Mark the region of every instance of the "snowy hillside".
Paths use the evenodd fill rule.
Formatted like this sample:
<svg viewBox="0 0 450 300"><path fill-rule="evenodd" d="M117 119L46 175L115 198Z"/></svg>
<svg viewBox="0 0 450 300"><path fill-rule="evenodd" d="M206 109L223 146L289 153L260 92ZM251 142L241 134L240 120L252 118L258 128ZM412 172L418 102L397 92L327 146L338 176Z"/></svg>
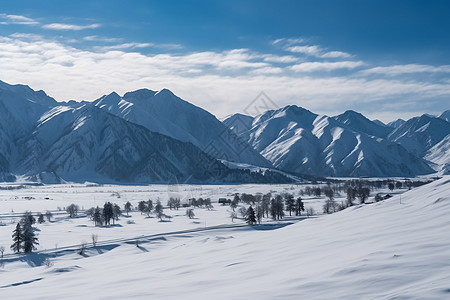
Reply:
<svg viewBox="0 0 450 300"><path fill-rule="evenodd" d="M8 299L66 299L95 298L99 295L104 298L179 299L181 294L184 299L296 299L300 298L318 299L447 299L449 295L450 254L448 228L450 224L450 176L376 204L359 205L334 214L302 221L292 225L273 230L262 226L229 228L172 234L158 234L136 247L133 240L122 239L118 236L109 243L87 250L84 258L71 250L62 250L53 258L51 253L32 256L28 259L9 259L0 273L2 277L1 294ZM50 256L54 265L47 268L41 261ZM159 223L154 226L164 226L172 223ZM70 221L61 226L74 226Z"/></svg>
<svg viewBox="0 0 450 300"><path fill-rule="evenodd" d="M422 116L413 118L409 120L404 124L393 131L388 137L389 140L400 144L411 153L422 158L424 153L439 142L450 133L450 123L446 122L445 120L427 115L422 115Z"/></svg>
<svg viewBox="0 0 450 300"><path fill-rule="evenodd" d="M442 113L439 117L440 118L448 122L450 122L450 110L446 110L446 111Z"/></svg>
<svg viewBox="0 0 450 300"><path fill-rule="evenodd" d="M139 90L127 93L122 97L115 93L104 96L94 102L94 105L122 118L129 121L143 126L152 131L164 134L184 142L190 142L214 157L231 161L246 163L263 166L270 166L270 163L263 158L260 154L247 145L245 141L241 140L230 130L225 126L214 116L208 112L183 100L175 95L170 91L166 89L157 92L146 89Z"/></svg>
<svg viewBox="0 0 450 300"><path fill-rule="evenodd" d="M442 174L450 174L450 134L426 152L425 159L426 159L434 163L434 168Z"/></svg>
<svg viewBox="0 0 450 300"><path fill-rule="evenodd" d="M288 106L279 110L266 112L253 120L250 130L241 134L250 144L279 169L291 172L323 176L411 176L433 172L431 168L422 160L412 155L399 145L374 136L372 134L385 135L390 130L374 123L362 116L354 112L348 112L335 118L320 116L298 106ZM338 120L349 123L349 125L339 122ZM359 125L360 130L353 129ZM371 132L370 136L364 132Z"/></svg>
<svg viewBox="0 0 450 300"><path fill-rule="evenodd" d="M406 123L406 121L402 119L398 119L395 121L390 122L386 125L393 128L397 128L401 126L405 123Z"/></svg>

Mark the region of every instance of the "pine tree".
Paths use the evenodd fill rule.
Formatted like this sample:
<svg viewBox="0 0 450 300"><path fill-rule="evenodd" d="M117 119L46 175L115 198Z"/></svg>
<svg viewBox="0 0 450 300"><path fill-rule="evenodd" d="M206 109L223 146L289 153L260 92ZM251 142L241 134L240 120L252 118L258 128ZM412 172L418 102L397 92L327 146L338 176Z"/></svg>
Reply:
<svg viewBox="0 0 450 300"><path fill-rule="evenodd" d="M146 212L147 210L147 203L144 201L140 201L138 204L138 208L141 213L141 214Z"/></svg>
<svg viewBox="0 0 450 300"><path fill-rule="evenodd" d="M115 220L119 220L119 215L120 217L122 213L120 208L119 205L115 204L113 206L113 223Z"/></svg>
<svg viewBox="0 0 450 300"><path fill-rule="evenodd" d="M251 205L247 210L246 216L245 217L245 221L250 225L256 224L257 221L256 220L255 212L252 207Z"/></svg>
<svg viewBox="0 0 450 300"><path fill-rule="evenodd" d="M161 222L162 220L163 215L164 217L163 208L163 207L160 201L158 200L156 205L154 211L159 219L160 219Z"/></svg>
<svg viewBox="0 0 450 300"><path fill-rule="evenodd" d="M20 223L17 223L15 230L14 230L12 235L13 241L13 243L10 248L11 248L11 250L17 253L19 253L22 248L22 244L23 240L22 235L22 227L21 229Z"/></svg>
<svg viewBox="0 0 450 300"><path fill-rule="evenodd" d="M93 220L96 226L99 225L101 226L103 222L102 217L102 213L101 209L97 206L94 211L93 216Z"/></svg>
<svg viewBox="0 0 450 300"><path fill-rule="evenodd" d="M304 204L301 197L298 197L296 201L295 206L296 216L301 216L301 212L304 211L305 211Z"/></svg>
<svg viewBox="0 0 450 300"><path fill-rule="evenodd" d="M294 198L292 194L287 194L285 197L286 208L289 212L290 217L292 212L295 208L295 202Z"/></svg>
<svg viewBox="0 0 450 300"><path fill-rule="evenodd" d="M109 226L111 219L113 219L114 215L113 211L113 207L112 203L108 202L107 201L104 205L103 210L103 216L104 224Z"/></svg>
<svg viewBox="0 0 450 300"><path fill-rule="evenodd" d="M45 222L44 216L41 212L38 217L38 223L41 224Z"/></svg>
<svg viewBox="0 0 450 300"><path fill-rule="evenodd" d="M125 211L126 211L128 217L130 211L131 211L132 206L130 202L128 201L124 206Z"/></svg>
<svg viewBox="0 0 450 300"><path fill-rule="evenodd" d="M22 231L23 245L23 249L25 253L29 253L36 249L35 245L39 245L38 240L38 239L35 234L32 225L29 220L30 219L23 219Z"/></svg>
<svg viewBox="0 0 450 300"><path fill-rule="evenodd" d="M148 216L149 216L153 209L153 204L152 200L148 200L146 204L146 210L145 210Z"/></svg>

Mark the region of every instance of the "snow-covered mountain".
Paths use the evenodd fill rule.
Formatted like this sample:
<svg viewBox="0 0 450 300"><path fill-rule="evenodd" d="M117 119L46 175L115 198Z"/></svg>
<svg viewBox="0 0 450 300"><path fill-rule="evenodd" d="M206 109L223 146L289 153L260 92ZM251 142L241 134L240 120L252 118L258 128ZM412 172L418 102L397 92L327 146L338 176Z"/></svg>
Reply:
<svg viewBox="0 0 450 300"><path fill-rule="evenodd" d="M406 121L400 118L396 120L388 123L387 126L394 128L397 128L401 126L405 123L406 123Z"/></svg>
<svg viewBox="0 0 450 300"><path fill-rule="evenodd" d="M427 151L439 142L450 133L450 123L446 122L445 120L427 115L424 115L412 118L389 134L388 138L389 140L400 144L411 153L422 158Z"/></svg>
<svg viewBox="0 0 450 300"><path fill-rule="evenodd" d="M12 179L12 174L25 175L30 179L54 182L67 180L74 181L117 182L138 183L179 181L224 183L229 182L290 182L290 179L278 173L268 172L253 173L248 171L228 168L219 161L192 143L181 140L153 131L96 107L97 102L91 103L65 103L61 105L41 91L36 92L25 86L12 86L2 82L0 88L0 180L4 181ZM264 165L269 163L257 153L256 157L261 157L259 162ZM163 110L163 102L160 102L154 109ZM126 98L137 97L136 93L130 93ZM183 117L182 111L178 112L179 119ZM256 152L250 148L245 153ZM160 128L166 128L163 123Z"/></svg>
<svg viewBox="0 0 450 300"><path fill-rule="evenodd" d="M377 123L368 119L360 113L350 110L349 110L338 116L332 117L337 121L346 125L353 130L377 137L386 138L388 134L392 131L392 128L377 124Z"/></svg>
<svg viewBox="0 0 450 300"><path fill-rule="evenodd" d="M424 158L434 163L433 167L442 174L446 174L450 175L450 134L449 134L438 143L428 150Z"/></svg>
<svg viewBox="0 0 450 300"><path fill-rule="evenodd" d="M157 92L145 89L126 93L122 98L114 92L95 101L94 105L126 120L143 126L154 132L158 132L184 142L190 142L212 156L220 159L263 166L271 166L271 164L258 153L251 148L245 141L239 138L227 127L213 115L205 110L181 99L166 89Z"/></svg>
<svg viewBox="0 0 450 300"><path fill-rule="evenodd" d="M300 107L292 105L273 111L268 111L256 117L248 131L241 134L250 144L279 169L291 172L325 176L410 176L429 173L433 171L423 160L409 153L400 145L366 133L386 134L384 130L380 130L379 126L353 112L347 113L335 118L320 116ZM352 129L357 123L366 125L360 130ZM339 120L347 121L352 127L338 121ZM229 122L230 117L223 122Z"/></svg>

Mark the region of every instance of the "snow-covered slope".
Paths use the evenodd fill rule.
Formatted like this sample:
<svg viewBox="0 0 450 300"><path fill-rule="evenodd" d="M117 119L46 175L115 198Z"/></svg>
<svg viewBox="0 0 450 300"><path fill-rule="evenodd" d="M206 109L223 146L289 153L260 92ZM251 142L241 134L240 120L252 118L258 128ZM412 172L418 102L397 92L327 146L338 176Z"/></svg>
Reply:
<svg viewBox="0 0 450 300"><path fill-rule="evenodd" d="M392 132L388 137L389 140L400 144L411 153L419 157L423 157L428 149L432 148L436 144L442 140L446 136L450 133L450 123L446 122L445 120L427 115L422 115L422 116L413 118L409 120L404 124Z"/></svg>
<svg viewBox="0 0 450 300"><path fill-rule="evenodd" d="M229 128L236 134L239 136L243 133L247 131L252 127L252 123L254 119L253 117L246 115L238 113L231 115L227 117L222 121L225 126Z"/></svg>
<svg viewBox="0 0 450 300"><path fill-rule="evenodd" d="M25 142L35 123L44 112L57 105L57 102L52 98L48 96L42 91L34 91L27 86L21 85L10 85L0 81L0 172L8 172L14 169L16 166L19 154L23 150L19 145Z"/></svg>
<svg viewBox="0 0 450 300"><path fill-rule="evenodd" d="M450 174L450 134L443 139L438 143L428 150L424 158L434 163L434 168L442 174Z"/></svg>
<svg viewBox="0 0 450 300"><path fill-rule="evenodd" d="M406 121L400 118L395 121L390 122L386 125L393 128L397 128L401 126L405 123L406 123Z"/></svg>
<svg viewBox="0 0 450 300"><path fill-rule="evenodd" d="M369 135L377 137L386 138L388 134L392 131L392 128L387 127L382 125L380 125L373 121L371 121L361 114L351 110L349 110L344 113L340 115L333 117L337 121L346 125L355 131L361 132Z"/></svg>
<svg viewBox="0 0 450 300"><path fill-rule="evenodd" d="M183 100L175 95L170 91L166 89L157 92L145 89L135 91L126 93L122 98L114 92L95 101L94 105L126 120L141 125L154 132L158 132L184 142L189 142L195 145L210 155L217 158L232 161L264 166L270 166L270 163L266 160L257 152L252 149L245 141L241 140L229 129L225 126L214 116L208 112Z"/></svg>
<svg viewBox="0 0 450 300"><path fill-rule="evenodd" d="M428 173L433 171L424 161L410 154L400 145L367 134L362 131L373 132L380 129L378 125L368 121L371 126L365 126L363 130L357 131L333 118L318 115L297 106L288 106L279 110L273 111L268 111L254 119L250 130L240 135L248 140L250 144L279 169L291 172L323 176L411 176ZM354 125L359 124L354 119L364 120L357 115L351 122Z"/></svg>
<svg viewBox="0 0 450 300"><path fill-rule="evenodd" d="M446 111L442 113L439 117L440 118L448 122L450 122L450 110L446 110Z"/></svg>
<svg viewBox="0 0 450 300"><path fill-rule="evenodd" d="M448 299L450 295L450 247L450 236L447 229L450 225L450 175L442 179L379 203L367 205L359 205L334 214L314 219L309 219L275 230L258 230L257 226L239 230L224 229L212 232L180 234L174 236L162 235L138 247L133 242L123 243L118 239L112 244L87 251L87 257L83 258L72 251L54 259L55 265L49 268L38 266L34 262L44 260L45 255L7 265L8 270L2 274L1 295L7 299L87 299L91 298L138 299L322 299Z"/></svg>

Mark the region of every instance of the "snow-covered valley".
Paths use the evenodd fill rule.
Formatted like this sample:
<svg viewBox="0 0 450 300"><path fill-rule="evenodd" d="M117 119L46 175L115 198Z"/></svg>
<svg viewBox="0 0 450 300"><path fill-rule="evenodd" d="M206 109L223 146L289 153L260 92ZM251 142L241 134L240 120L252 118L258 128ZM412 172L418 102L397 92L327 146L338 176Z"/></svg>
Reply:
<svg viewBox="0 0 450 300"><path fill-rule="evenodd" d="M297 299L302 296L317 299L393 298L444 299L450 295L449 235L446 229L450 224L450 176L445 176L439 180L414 189L374 190L369 198L371 203L375 193L391 193L394 197L379 202L356 205L330 215L320 214L326 197L303 196L306 209L312 206L319 215L312 217L286 217L280 222L264 218L262 224L249 226L241 219L230 220L231 207L217 204L218 198L232 198L235 193L291 193L297 198L300 190L313 185L237 185L219 186L169 185L132 186L64 185L36 186L15 190L1 190L0 244L6 248L0 271L0 295L8 299L40 299L49 298L80 299L127 298L150 299L178 299L181 295L188 299L242 299L253 297L264 299ZM186 209L170 210L164 207L164 212L172 217L161 222L152 213L149 217L134 210L110 226L97 226L80 212L78 218L69 218L62 209L72 203L78 204L81 210L110 201L123 206L128 200L135 206L138 201L159 198L164 204L169 197L191 198L211 197L214 209L195 208L195 217L190 219L184 215ZM14 224L24 210L37 211L54 210L53 221L35 225L40 243L36 253L14 255L9 249ZM83 255L78 254L81 242L86 242L87 248ZM91 234L98 235L97 247L92 247ZM345 200L345 193L335 197L337 202ZM10 217L14 212L20 214L15 218ZM58 206L62 211L58 216Z"/></svg>

